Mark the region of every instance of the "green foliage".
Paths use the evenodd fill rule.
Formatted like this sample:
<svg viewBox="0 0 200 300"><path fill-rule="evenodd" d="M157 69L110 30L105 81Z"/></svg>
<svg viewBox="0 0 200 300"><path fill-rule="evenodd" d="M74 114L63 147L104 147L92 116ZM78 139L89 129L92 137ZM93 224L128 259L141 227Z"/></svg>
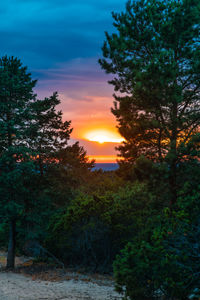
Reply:
<svg viewBox="0 0 200 300"><path fill-rule="evenodd" d="M116 285L116 290L124 295L124 299L156 299L155 295L158 288L155 283L152 277L156 268L161 266L157 265L158 259L156 249L152 247L146 242L143 242L139 244L135 244L129 243L122 252L120 256L118 255L116 260L114 264L114 270ZM159 251L159 255L162 255L162 251Z"/></svg>
<svg viewBox="0 0 200 300"><path fill-rule="evenodd" d="M166 154L166 150L172 148L175 139L178 144L182 142L186 143L195 132L199 123L199 90L200 86L199 75L199 49L197 41L199 33L199 14L200 6L199 1L192 0L188 1L147 1L142 0L138 1L128 1L125 12L119 13L113 13L114 26L117 32L110 35L106 32L106 41L102 49L105 58L100 60L101 67L108 73L114 74L115 78L108 83L114 84L115 91L120 91L120 96L115 95L114 107L112 111L117 118L120 132L127 140L119 148L124 159L128 161L134 160L142 154L148 157L161 160Z"/></svg>
<svg viewBox="0 0 200 300"><path fill-rule="evenodd" d="M77 194L76 190L82 186L87 184L90 177L91 170L94 165L94 161L89 161L86 152L83 147L82 148L77 141L74 145L69 145L65 148L61 149L56 153L53 154L56 156L56 162L48 164L48 168L45 162L46 172L46 176L45 176L47 191L48 196L52 199L52 203L61 208L66 206L70 201Z"/></svg>
<svg viewBox="0 0 200 300"><path fill-rule="evenodd" d="M123 294L124 299L160 299L161 295L165 299L189 299L190 294L195 300L197 297L199 284L199 257L198 253L200 245L199 242L199 220L200 204L199 200L200 196L199 175L200 170L199 163L196 159L186 161L182 161L178 166L178 171L177 184L178 196L176 205L173 210L169 209L167 198L169 198L168 188L165 184L168 175L167 166L152 164L153 172L149 172L149 179L145 176L142 177L146 184L150 193L158 200L150 204L149 210L156 209L156 213L151 215L146 226L141 226L136 236L132 238L115 261L114 266L114 271L116 283L116 289ZM146 159L141 158L142 162L142 174L146 174L145 169L145 165ZM137 160L135 165L132 169L137 168Z"/></svg>
<svg viewBox="0 0 200 300"><path fill-rule="evenodd" d="M98 194L103 195L109 191L114 193L120 188L118 187L123 187L126 183L126 181L122 179L124 178L118 176L115 171L103 171L102 169L98 169L91 172L87 176L83 186L81 188L82 191L88 194L93 194L97 193Z"/></svg>
<svg viewBox="0 0 200 300"><path fill-rule="evenodd" d="M104 58L99 61L101 66L106 72L115 75L109 82L115 89L113 113L117 119L119 132L126 139L118 148L125 163L133 163L142 155L156 162L166 161L169 167L169 197L172 205L176 203L177 197L177 166L182 160L191 158L192 151L181 151L189 147L198 150L198 134L200 122L200 107L199 103L200 79L200 59L199 44L200 4L198 0L164 1L160 0L128 1L124 13L113 13L115 33L111 34L106 33L106 40L102 49ZM192 142L196 146L191 146Z"/></svg>
<svg viewBox="0 0 200 300"><path fill-rule="evenodd" d="M31 134L30 136L31 126L35 121L32 107L36 100L36 96L33 92L36 82L32 80L30 75L27 71L27 68L22 66L21 62L16 58L8 58L6 56L0 59L0 143L0 193L1 197L0 206L0 217L2 222L12 222L23 215L26 211L31 210L34 205L36 195L36 191L34 191L32 181L34 182L36 175L34 172L34 162L32 158L34 154L33 150L30 146Z"/></svg>
<svg viewBox="0 0 200 300"><path fill-rule="evenodd" d="M132 238L137 235L140 230L141 226L148 226L148 219L156 213L156 209L151 207L155 201L154 197L149 193L145 184L136 182L134 185L126 185L113 192L113 190L101 193L101 190L88 194L81 192L71 201L70 205L66 207L66 211L56 215L52 220L49 230L49 236L47 240L47 245L64 260L76 264L93 269L97 269L101 272L111 270L112 261L121 248Z"/></svg>
<svg viewBox="0 0 200 300"><path fill-rule="evenodd" d="M5 56L0 59L0 153L6 149L9 150L9 147L26 147L27 145L25 142L29 129L29 123L32 118L32 111L31 106L35 99L35 95L33 92L36 82L32 80L30 75L27 71L27 68L22 66L22 63L17 58L9 57Z"/></svg>
<svg viewBox="0 0 200 300"><path fill-rule="evenodd" d="M160 299L161 295L165 299L189 299L190 295L197 293L198 288L200 283L199 278L200 265L199 252L200 243L199 242L200 233L199 228L199 215L190 220L187 208L172 212L166 207L161 214L153 218L153 226L148 238L146 234L141 238L141 233L137 238L127 245L117 258L114 264L114 270L116 282L116 289L124 295L124 299ZM191 198L190 205L194 202ZM198 212L200 208L198 204Z"/></svg>
<svg viewBox="0 0 200 300"><path fill-rule="evenodd" d="M40 100L35 101L32 105L32 115L34 119L34 123L30 123L30 130L29 141L31 149L36 153L35 158L36 162L36 166L38 166L38 170L43 176L44 172L44 168L46 168L49 163L55 162L58 158L60 151L64 151L68 146L68 142L72 129L70 128L71 122L67 121L63 122L62 119L62 111L57 111L56 108L60 103L57 93L53 93L51 97Z"/></svg>

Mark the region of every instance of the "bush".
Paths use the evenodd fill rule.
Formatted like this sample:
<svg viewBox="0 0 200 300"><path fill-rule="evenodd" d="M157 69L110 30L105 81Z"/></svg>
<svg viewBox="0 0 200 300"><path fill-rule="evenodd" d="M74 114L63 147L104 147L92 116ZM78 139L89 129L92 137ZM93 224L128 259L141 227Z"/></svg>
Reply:
<svg viewBox="0 0 200 300"><path fill-rule="evenodd" d="M143 240L138 239L128 244L117 258L114 264L114 271L116 283L116 289L124 295L124 299L138 300L145 299L158 299L161 295L165 299L188 299L191 295L195 296L198 292L198 288L200 284L200 259L199 255L200 245L200 220L196 220L192 222L188 222L188 218L184 211L175 212L172 214L166 209L161 215L157 217L157 221L152 232L151 237Z"/></svg>
<svg viewBox="0 0 200 300"><path fill-rule="evenodd" d="M49 230L49 237L47 241L48 246L51 251L56 253L64 261L69 264L86 266L93 270L97 270L101 272L111 272L113 261L116 255L125 245L129 241L140 232L141 227L145 224L148 226L148 220L152 215L156 214L156 209L151 208L155 200L148 190L145 184L136 182L133 184L128 184L122 188L119 188L117 192L109 191L103 193L97 190L93 193L88 194L81 192L70 203L65 212L61 212L56 216L52 220Z"/></svg>

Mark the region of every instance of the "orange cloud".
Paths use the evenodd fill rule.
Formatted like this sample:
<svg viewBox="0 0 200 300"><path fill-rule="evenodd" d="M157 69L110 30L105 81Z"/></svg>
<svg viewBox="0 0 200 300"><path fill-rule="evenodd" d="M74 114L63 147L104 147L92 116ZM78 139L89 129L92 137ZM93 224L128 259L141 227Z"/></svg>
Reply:
<svg viewBox="0 0 200 300"><path fill-rule="evenodd" d="M92 159L90 160L95 159L96 163L116 163L117 156L115 155L107 155L103 156L99 155L89 155L89 158Z"/></svg>

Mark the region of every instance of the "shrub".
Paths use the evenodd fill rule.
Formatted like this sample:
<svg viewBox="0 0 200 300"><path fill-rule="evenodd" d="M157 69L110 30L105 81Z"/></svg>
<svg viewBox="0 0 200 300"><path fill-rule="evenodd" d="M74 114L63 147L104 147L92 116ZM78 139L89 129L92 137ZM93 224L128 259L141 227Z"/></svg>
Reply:
<svg viewBox="0 0 200 300"><path fill-rule="evenodd" d="M198 288L200 284L200 259L199 255L200 245L200 220L196 220L192 222L188 222L188 218L184 211L175 212L172 214L166 209L161 215L157 217L157 221L154 225L154 229L149 239L141 240L137 239L127 245L118 256L114 264L114 271L116 283L116 289L124 295L124 299L132 299L136 300L143 299L158 299L161 295L166 299L188 299L191 295L195 296L198 292Z"/></svg>

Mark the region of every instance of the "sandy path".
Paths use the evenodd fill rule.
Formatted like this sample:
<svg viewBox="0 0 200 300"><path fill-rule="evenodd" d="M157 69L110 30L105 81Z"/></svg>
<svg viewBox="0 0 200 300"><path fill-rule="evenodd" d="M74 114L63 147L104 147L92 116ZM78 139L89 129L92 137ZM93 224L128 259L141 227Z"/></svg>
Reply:
<svg viewBox="0 0 200 300"><path fill-rule="evenodd" d="M0 272L0 300L38 300L42 299L57 300L76 300L80 299L95 300L117 300L122 298L114 291L113 286L109 286L99 285L95 283L89 282L84 282L80 280L77 281L73 280L67 280L56 282L33 280L29 277L19 274L8 272Z"/></svg>

